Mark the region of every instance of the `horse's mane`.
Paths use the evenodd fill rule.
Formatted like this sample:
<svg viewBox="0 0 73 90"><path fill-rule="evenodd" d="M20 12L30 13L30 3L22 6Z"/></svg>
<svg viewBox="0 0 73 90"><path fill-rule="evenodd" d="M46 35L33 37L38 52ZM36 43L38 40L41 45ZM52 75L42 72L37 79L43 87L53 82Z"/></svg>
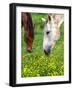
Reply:
<svg viewBox="0 0 73 90"><path fill-rule="evenodd" d="M28 13L22 12L22 17L21 22L22 28L24 26L25 29L28 30L29 34L30 37L33 38L34 38L34 28L31 15L32 14ZM25 20L24 21L24 19L25 19Z"/></svg>
<svg viewBox="0 0 73 90"><path fill-rule="evenodd" d="M29 32L30 36L30 37L34 38L34 28L31 15L30 13L26 13L26 14L28 18L27 23L27 27L28 25L29 30L30 34Z"/></svg>

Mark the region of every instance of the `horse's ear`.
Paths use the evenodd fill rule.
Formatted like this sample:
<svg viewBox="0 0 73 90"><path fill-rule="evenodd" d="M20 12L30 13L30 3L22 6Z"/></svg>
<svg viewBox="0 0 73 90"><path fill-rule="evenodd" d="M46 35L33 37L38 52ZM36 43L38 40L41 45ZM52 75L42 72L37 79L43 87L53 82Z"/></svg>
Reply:
<svg viewBox="0 0 73 90"><path fill-rule="evenodd" d="M53 19L57 24L59 28L64 21L64 16L59 14L53 14Z"/></svg>
<svg viewBox="0 0 73 90"><path fill-rule="evenodd" d="M64 16L63 15L59 15L58 22L58 27L60 28L61 25L64 21Z"/></svg>
<svg viewBox="0 0 73 90"><path fill-rule="evenodd" d="M51 21L51 16L49 14L48 17L49 21Z"/></svg>

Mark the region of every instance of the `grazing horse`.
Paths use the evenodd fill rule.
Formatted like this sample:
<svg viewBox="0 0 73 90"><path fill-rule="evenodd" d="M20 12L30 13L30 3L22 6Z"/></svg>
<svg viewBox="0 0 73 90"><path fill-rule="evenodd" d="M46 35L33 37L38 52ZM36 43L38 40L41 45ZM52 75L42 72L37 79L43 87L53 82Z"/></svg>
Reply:
<svg viewBox="0 0 73 90"><path fill-rule="evenodd" d="M27 51L31 52L32 50L33 41L34 37L34 29L31 15L30 13L26 13L22 12L21 15L21 24L24 29L24 37L26 44Z"/></svg>
<svg viewBox="0 0 73 90"><path fill-rule="evenodd" d="M60 36L60 27L63 22L64 19L64 15L60 14L50 14L49 13L48 18L47 20L43 18L42 19L44 22L44 32L43 45L43 49L45 53L46 54L50 53L51 50L54 46L57 40L59 40Z"/></svg>

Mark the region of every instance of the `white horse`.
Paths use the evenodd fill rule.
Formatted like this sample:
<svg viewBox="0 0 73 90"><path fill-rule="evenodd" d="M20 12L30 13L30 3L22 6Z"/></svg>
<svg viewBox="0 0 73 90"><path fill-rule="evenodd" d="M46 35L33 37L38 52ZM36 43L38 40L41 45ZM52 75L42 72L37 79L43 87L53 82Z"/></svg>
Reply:
<svg viewBox="0 0 73 90"><path fill-rule="evenodd" d="M49 14L47 20L44 18L41 19L45 22L44 25L44 32L43 45L43 49L46 54L50 53L51 50L54 46L57 40L59 40L60 36L60 27L64 20L64 15L60 14Z"/></svg>

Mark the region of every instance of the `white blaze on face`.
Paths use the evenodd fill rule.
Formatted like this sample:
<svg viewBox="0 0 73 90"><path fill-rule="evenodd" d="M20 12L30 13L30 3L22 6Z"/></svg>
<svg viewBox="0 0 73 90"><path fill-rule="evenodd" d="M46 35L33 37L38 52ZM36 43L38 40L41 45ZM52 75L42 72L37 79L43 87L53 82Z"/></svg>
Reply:
<svg viewBox="0 0 73 90"><path fill-rule="evenodd" d="M44 30L44 36L43 45L43 49L48 48L46 47L51 46L51 36L52 32L51 28L52 30L51 25L49 22L45 25Z"/></svg>

